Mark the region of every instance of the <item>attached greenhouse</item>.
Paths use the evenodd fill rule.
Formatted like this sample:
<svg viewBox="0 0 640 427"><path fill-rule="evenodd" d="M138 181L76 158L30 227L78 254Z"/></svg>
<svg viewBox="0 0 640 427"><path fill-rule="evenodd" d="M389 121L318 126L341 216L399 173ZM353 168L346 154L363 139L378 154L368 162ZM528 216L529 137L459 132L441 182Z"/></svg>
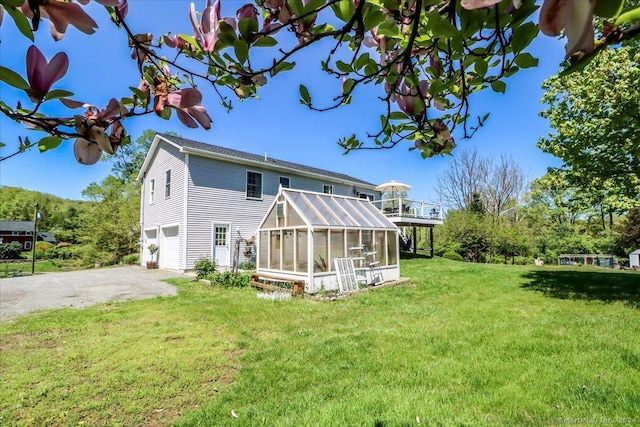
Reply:
<svg viewBox="0 0 640 427"><path fill-rule="evenodd" d="M296 281L304 281L304 291L310 293L340 289L335 265L345 265L334 261L336 259L353 261L353 269L361 286L399 279L398 227L367 199L281 188L279 193L259 227L257 235L257 275L269 279Z"/></svg>

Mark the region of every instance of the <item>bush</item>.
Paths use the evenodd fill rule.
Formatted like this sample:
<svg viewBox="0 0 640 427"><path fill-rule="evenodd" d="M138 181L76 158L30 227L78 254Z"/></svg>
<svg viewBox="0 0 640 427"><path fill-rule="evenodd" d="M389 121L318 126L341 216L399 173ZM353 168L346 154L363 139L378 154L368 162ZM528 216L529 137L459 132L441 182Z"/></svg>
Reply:
<svg viewBox="0 0 640 427"><path fill-rule="evenodd" d="M464 261L463 257L459 254L456 252L450 251L446 251L442 256L443 258L452 260L457 261Z"/></svg>
<svg viewBox="0 0 640 427"><path fill-rule="evenodd" d="M17 242L10 242L12 243L0 244L0 259L21 259L21 254L23 249L21 244Z"/></svg>
<svg viewBox="0 0 640 427"><path fill-rule="evenodd" d="M194 265L194 270L195 268L197 278L200 279L208 278L208 277L216 272L216 265L215 261L213 261L207 258L201 258L196 261Z"/></svg>
<svg viewBox="0 0 640 427"><path fill-rule="evenodd" d="M248 262L243 262L238 264L238 269L243 270L250 270L252 271L256 269L256 263L252 261L246 261Z"/></svg>
<svg viewBox="0 0 640 427"><path fill-rule="evenodd" d="M123 263L129 265L134 265L139 264L140 260L140 258L139 254L131 254L124 256L122 260Z"/></svg>
<svg viewBox="0 0 640 427"><path fill-rule="evenodd" d="M249 286L251 277L247 274L239 274L235 275L229 271L223 272L215 272L206 278L210 280L212 285L218 285L227 288L243 288Z"/></svg>
<svg viewBox="0 0 640 427"><path fill-rule="evenodd" d="M43 253L55 246L52 243L43 241L37 241L35 244L36 254L38 251L42 251L40 252Z"/></svg>
<svg viewBox="0 0 640 427"><path fill-rule="evenodd" d="M47 259L60 259L62 260L77 259L82 257L82 250L80 245L70 245L65 243L59 244L61 245L51 247L45 251L44 256Z"/></svg>

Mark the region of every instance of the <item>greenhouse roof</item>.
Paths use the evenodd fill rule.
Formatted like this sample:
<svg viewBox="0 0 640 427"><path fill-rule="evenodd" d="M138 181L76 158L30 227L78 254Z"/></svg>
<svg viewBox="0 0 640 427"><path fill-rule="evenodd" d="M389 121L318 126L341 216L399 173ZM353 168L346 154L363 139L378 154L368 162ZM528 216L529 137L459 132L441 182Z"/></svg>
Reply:
<svg viewBox="0 0 640 427"><path fill-rule="evenodd" d="M282 189L281 193L284 198L301 217L307 225L314 227L370 228L396 230L397 226L392 222L377 208L367 199L288 189Z"/></svg>

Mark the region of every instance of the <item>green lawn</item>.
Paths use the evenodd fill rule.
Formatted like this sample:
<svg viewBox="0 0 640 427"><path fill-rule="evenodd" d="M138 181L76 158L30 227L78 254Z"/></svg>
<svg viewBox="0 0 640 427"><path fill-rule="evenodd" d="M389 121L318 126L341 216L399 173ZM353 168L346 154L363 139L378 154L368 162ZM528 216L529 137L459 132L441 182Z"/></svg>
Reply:
<svg viewBox="0 0 640 427"><path fill-rule="evenodd" d="M88 309L50 311L1 324L0 373L2 377L0 420L1 425L159 425L378 426L442 425L497 426L591 424L640 425L640 274L579 268L569 269L467 264L439 259L402 260L402 275L412 278L411 284L355 295L345 301L319 302L309 299L275 302L255 298L256 291L219 289L181 279L172 282L180 287L180 296L96 306Z"/></svg>

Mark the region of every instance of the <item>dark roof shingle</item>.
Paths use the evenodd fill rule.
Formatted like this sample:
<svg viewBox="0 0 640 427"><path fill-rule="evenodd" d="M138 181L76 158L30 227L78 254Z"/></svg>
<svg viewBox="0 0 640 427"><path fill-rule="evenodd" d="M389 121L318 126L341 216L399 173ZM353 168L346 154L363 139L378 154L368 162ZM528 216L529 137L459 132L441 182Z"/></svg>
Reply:
<svg viewBox="0 0 640 427"><path fill-rule="evenodd" d="M312 167L268 157L254 154L233 149L217 146L166 134L158 133L159 136L170 141L179 146L189 148L205 151L215 154L232 157L244 160L261 163L273 167L280 167L303 172L316 174L339 180L344 180L369 186L375 186L375 184L344 174L318 168Z"/></svg>

